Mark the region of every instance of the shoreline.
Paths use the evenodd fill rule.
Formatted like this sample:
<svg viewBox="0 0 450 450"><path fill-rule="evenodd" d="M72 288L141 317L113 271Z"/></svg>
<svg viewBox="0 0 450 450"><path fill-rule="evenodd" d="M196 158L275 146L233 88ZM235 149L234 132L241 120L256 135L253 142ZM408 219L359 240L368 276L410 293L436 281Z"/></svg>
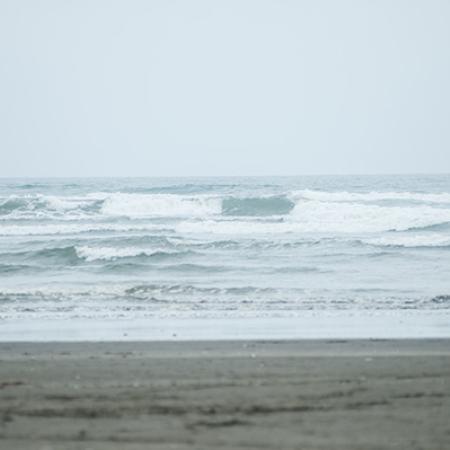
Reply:
<svg viewBox="0 0 450 450"><path fill-rule="evenodd" d="M450 309L424 311L416 310L331 311L301 311L291 318L285 314L277 317L173 317L123 318L119 319L97 318L52 318L0 319L0 342L28 341L33 342L72 342L155 341L194 341L265 340L342 339L441 339L450 338Z"/></svg>
<svg viewBox="0 0 450 450"><path fill-rule="evenodd" d="M236 341L156 342L0 343L0 445L1 449L140 450L149 448L176 449L350 449L445 449L450 444L450 339L385 339L355 340L335 339L329 340L274 341Z"/></svg>

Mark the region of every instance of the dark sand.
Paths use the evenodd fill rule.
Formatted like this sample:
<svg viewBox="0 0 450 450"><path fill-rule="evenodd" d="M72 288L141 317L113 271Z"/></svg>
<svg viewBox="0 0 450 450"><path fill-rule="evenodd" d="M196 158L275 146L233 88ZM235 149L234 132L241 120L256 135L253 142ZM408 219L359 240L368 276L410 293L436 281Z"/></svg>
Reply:
<svg viewBox="0 0 450 450"><path fill-rule="evenodd" d="M450 449L450 340L372 341L233 342L115 343L53 343L46 344L0 343L0 449L208 449Z"/></svg>

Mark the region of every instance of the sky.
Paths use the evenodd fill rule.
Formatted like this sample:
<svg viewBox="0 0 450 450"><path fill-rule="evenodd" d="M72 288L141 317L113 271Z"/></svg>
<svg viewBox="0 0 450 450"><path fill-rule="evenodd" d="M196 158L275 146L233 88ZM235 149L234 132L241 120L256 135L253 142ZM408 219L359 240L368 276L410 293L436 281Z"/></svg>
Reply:
<svg viewBox="0 0 450 450"><path fill-rule="evenodd" d="M271 0L0 0L0 177L93 176L163 176L280 175L394 173L449 173L450 165L450 0Z"/></svg>

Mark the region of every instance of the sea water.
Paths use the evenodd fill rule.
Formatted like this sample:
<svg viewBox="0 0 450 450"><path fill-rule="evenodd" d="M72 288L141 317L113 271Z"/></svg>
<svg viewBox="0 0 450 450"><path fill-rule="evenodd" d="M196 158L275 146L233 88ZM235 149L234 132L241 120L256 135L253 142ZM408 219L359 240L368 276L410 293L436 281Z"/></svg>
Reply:
<svg viewBox="0 0 450 450"><path fill-rule="evenodd" d="M312 176L306 177L196 178L0 179L0 317L3 321L26 320L30 322L51 319L66 320L157 320L187 318L224 319L293 318L339 311L369 315L381 311L450 311L450 175L401 175L395 176Z"/></svg>

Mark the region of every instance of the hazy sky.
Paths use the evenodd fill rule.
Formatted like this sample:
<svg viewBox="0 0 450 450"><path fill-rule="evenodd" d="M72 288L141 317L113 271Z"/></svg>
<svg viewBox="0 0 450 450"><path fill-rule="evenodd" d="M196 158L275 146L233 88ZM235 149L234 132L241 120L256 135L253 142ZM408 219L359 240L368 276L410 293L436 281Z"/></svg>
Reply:
<svg viewBox="0 0 450 450"><path fill-rule="evenodd" d="M0 176L63 176L276 175L354 173L450 172L450 1L446 0L338 0L221 0L121 0L0 0Z"/></svg>

